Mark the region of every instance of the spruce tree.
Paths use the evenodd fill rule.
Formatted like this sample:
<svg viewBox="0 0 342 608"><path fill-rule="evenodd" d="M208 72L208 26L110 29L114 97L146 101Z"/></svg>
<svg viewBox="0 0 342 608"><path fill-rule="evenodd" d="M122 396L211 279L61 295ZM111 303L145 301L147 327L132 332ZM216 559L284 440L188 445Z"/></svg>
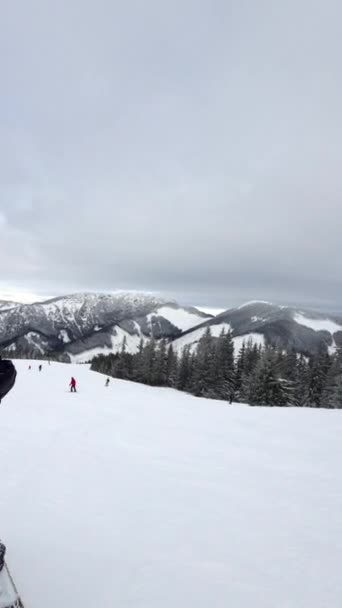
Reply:
<svg viewBox="0 0 342 608"><path fill-rule="evenodd" d="M190 350L189 345L183 348L179 363L178 370L176 385L177 389L186 391L188 390L190 377Z"/></svg>
<svg viewBox="0 0 342 608"><path fill-rule="evenodd" d="M178 359L177 354L174 350L171 343L168 348L167 355L166 369L167 381L167 385L170 387L176 387L177 381L178 363Z"/></svg>
<svg viewBox="0 0 342 608"><path fill-rule="evenodd" d="M216 372L215 367L215 346L211 336L210 326L208 326L203 336L199 342L196 354L195 365L193 372L193 379L192 381L194 394L198 396L214 396Z"/></svg>
<svg viewBox="0 0 342 608"><path fill-rule="evenodd" d="M215 385L216 397L227 400L232 402L235 392L235 376L234 353L234 344L231 331L225 334L223 330L218 340L216 346L216 357L215 364L216 374Z"/></svg>

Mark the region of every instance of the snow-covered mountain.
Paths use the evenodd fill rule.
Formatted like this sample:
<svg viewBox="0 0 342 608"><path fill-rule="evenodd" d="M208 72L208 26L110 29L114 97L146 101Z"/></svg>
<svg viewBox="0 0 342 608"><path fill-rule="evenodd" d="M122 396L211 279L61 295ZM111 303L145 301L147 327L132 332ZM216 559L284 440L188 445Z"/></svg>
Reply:
<svg viewBox="0 0 342 608"><path fill-rule="evenodd" d="M147 340L153 335L156 339L165 338L173 342L175 348L180 351L188 344L193 350L209 325L213 336L219 336L222 331L232 330L237 352L244 341L250 340L258 344L268 343L294 349L305 354L315 353L323 346L333 352L337 345L342 344L342 315L329 315L300 308L285 307L264 302L250 302L237 308L230 309L214 317L191 307L182 307L174 301L161 298L149 294L130 292L118 292L113 294L82 293L55 298L41 303L28 304L0 301L0 348L3 354L33 356L57 355L64 361L87 361L99 353L108 354L120 350L125 339L127 351L136 353L141 339Z"/></svg>
<svg viewBox="0 0 342 608"><path fill-rule="evenodd" d="M128 351L135 352L141 339L149 339L152 335L156 338L173 338L192 327L208 319L207 315L194 308L181 307L175 302L147 294L119 292L114 294L102 294L84 293L55 298L41 303L27 304L6 303L0 301L0 346L5 354L17 353L34 356L54 353L67 360L88 360L100 352L107 353L120 349L125 337Z"/></svg>
<svg viewBox="0 0 342 608"><path fill-rule="evenodd" d="M239 307L228 310L202 323L197 327L186 331L179 337L174 340L173 344L177 350L182 350L187 345L194 349L209 325L213 336L219 336L222 330L226 331L231 330L233 334L236 350L240 348L243 342L251 341L258 344L267 343L285 348L293 348L298 352L306 354L314 353L323 347L332 352L342 343L342 315L330 315L309 310L276 305L266 302L255 301L247 303Z"/></svg>

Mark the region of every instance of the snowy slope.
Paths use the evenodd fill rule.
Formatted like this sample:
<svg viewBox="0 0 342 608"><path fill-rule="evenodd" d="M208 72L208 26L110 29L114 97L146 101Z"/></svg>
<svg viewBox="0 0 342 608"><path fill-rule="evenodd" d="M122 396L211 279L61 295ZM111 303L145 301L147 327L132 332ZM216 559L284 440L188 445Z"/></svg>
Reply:
<svg viewBox="0 0 342 608"><path fill-rule="evenodd" d="M342 480L340 469L342 454L342 411L238 407L196 398L167 389L157 389L121 381L112 381L109 389L104 387L105 378L82 366L44 363L42 373L37 372L38 361L29 372L26 362L18 362L18 383L0 407L1 536L8 544L8 562L25 604L37 608L81 607L122 608L339 608L342 604L342 579L339 571L342 557ZM70 394L66 389L72 373L79 382L79 394Z"/></svg>
<svg viewBox="0 0 342 608"><path fill-rule="evenodd" d="M328 318L311 318L301 313L295 313L293 317L295 322L306 327L310 328L316 332L319 331L324 331L333 334L337 332L342 331L342 323L339 324L332 320Z"/></svg>
<svg viewBox="0 0 342 608"><path fill-rule="evenodd" d="M200 312L195 309L190 309L175 307L167 306L163 306L158 308L156 312L147 316L150 321L156 316L160 316L169 321L172 325L176 327L180 330L185 331L203 322L206 318L208 319L213 317L210 315L201 314Z"/></svg>
<svg viewBox="0 0 342 608"><path fill-rule="evenodd" d="M251 333L233 338L234 346L234 352L236 356L237 356L239 352L243 345L243 344L248 345L246 344L251 343L254 345L260 346L264 346L265 342L265 340L263 334Z"/></svg>
<svg viewBox="0 0 342 608"><path fill-rule="evenodd" d="M127 353L135 354L138 350L141 339L142 338L144 343L148 339L139 332L132 335L118 327L113 330L110 336L110 344L107 346L89 349L77 354L68 353L70 359L72 363L86 363L91 361L96 356L101 354L104 355L108 355L114 352L121 352L123 345L125 339L126 341L126 345L125 349Z"/></svg>
<svg viewBox="0 0 342 608"><path fill-rule="evenodd" d="M181 352L185 346L189 346L191 351L195 350L201 338L205 335L207 328L206 326L193 330L190 334L186 334L177 339L173 341L173 346L176 351ZM226 334L231 329L230 325L226 323L222 323L210 326L211 334L214 337L219 337L223 330Z"/></svg>
<svg viewBox="0 0 342 608"><path fill-rule="evenodd" d="M0 311L3 311L12 309L19 305L18 303L10 301L4 300L0 300Z"/></svg>

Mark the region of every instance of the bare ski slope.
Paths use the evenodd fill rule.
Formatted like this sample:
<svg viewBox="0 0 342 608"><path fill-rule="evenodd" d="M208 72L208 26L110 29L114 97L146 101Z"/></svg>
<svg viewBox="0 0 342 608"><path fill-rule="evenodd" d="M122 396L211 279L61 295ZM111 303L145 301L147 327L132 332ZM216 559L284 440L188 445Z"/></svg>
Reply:
<svg viewBox="0 0 342 608"><path fill-rule="evenodd" d="M26 362L18 362L18 383L0 407L0 534L8 546L8 562L27 608L58 608L72 606L86 608L317 608L340 608L342 604L342 412L250 408L197 399L168 389L156 389L114 380L109 388L104 387L105 378L84 366L43 363L43 371L39 374L37 361L29 372ZM78 379L79 395L67 392L71 373Z"/></svg>

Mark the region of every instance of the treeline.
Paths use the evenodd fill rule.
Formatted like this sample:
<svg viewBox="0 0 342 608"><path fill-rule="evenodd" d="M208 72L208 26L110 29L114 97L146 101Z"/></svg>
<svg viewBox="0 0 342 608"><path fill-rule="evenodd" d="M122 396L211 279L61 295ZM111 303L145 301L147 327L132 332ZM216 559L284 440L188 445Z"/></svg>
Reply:
<svg viewBox="0 0 342 608"><path fill-rule="evenodd" d="M177 355L172 346L164 341L157 342L153 340L146 343L141 342L138 352L134 354L127 353L125 340L120 353L108 355L99 355L93 359L91 368L109 376L143 383L154 386L167 386L190 393L197 396L264 406L281 406L342 408L342 348L331 355L325 349L313 356L298 355L294 350L288 352L269 346L262 347L249 342L245 343L235 357L232 333L222 333L219 338L212 338L209 328L199 342L197 349L184 348L181 354Z"/></svg>

